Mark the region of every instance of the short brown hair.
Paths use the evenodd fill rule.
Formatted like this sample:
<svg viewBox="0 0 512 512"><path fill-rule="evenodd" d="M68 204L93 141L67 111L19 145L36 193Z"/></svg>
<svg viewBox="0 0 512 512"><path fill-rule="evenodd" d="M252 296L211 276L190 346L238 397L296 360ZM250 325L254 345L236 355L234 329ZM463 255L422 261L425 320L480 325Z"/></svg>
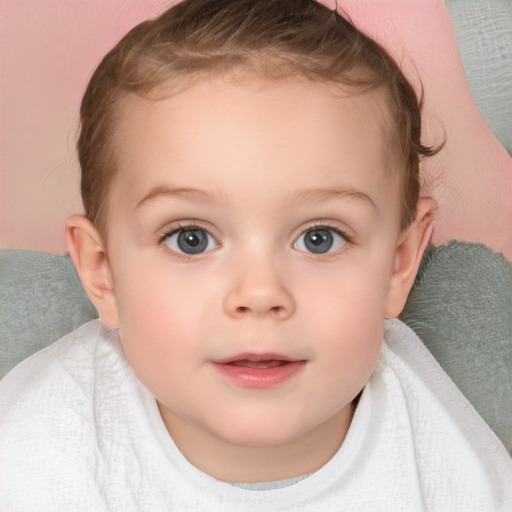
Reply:
<svg viewBox="0 0 512 512"><path fill-rule="evenodd" d="M419 159L436 151L421 144L421 102L395 62L382 47L359 31L344 17L313 0L184 0L155 19L141 23L129 32L103 59L91 79L81 105L81 129L77 147L81 168L81 191L86 215L103 232L106 227L105 214L108 188L116 170L113 142L121 101L132 92L147 99L160 86L174 82L184 84L187 80L215 73L226 73L239 68L255 71L264 78L277 79L296 76L313 81L340 84L356 90L368 90L383 86L387 91L391 125L390 141L394 159L398 168L402 195L401 228L405 229L414 218L420 190L419 175Z"/></svg>

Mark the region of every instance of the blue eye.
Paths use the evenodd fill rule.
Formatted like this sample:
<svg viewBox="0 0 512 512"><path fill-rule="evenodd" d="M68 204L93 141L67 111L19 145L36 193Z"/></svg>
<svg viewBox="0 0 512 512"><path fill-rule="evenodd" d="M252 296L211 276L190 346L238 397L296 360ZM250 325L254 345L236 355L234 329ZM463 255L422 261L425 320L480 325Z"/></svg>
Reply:
<svg viewBox="0 0 512 512"><path fill-rule="evenodd" d="M190 255L194 255L209 251L217 247L218 244L211 234L204 230L199 228L194 228L190 229L179 229L165 236L162 240L169 248L176 252Z"/></svg>
<svg viewBox="0 0 512 512"><path fill-rule="evenodd" d="M293 247L299 250L315 254L323 254L335 251L341 248L345 244L347 243L347 239L338 231L331 228L323 227L320 227L308 230L301 234L295 242Z"/></svg>

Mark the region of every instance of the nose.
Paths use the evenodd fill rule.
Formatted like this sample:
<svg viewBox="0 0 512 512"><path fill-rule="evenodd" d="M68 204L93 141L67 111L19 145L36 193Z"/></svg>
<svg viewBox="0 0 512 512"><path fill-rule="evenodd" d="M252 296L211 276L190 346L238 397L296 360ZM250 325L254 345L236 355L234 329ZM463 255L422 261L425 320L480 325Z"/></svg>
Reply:
<svg viewBox="0 0 512 512"><path fill-rule="evenodd" d="M285 320L294 314L296 306L294 298L283 282L284 275L271 260L255 262L253 258L242 265L235 265L236 272L231 274L229 291L225 295L224 308L226 313L233 318L254 317L270 317L280 320Z"/></svg>

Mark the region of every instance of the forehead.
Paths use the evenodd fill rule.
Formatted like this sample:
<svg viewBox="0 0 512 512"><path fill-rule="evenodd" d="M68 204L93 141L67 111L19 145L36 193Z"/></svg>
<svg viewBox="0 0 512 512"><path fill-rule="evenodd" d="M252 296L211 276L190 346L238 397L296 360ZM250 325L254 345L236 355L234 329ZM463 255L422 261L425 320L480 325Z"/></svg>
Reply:
<svg viewBox="0 0 512 512"><path fill-rule="evenodd" d="M381 89L359 94L328 85L297 80L275 81L258 80L242 84L220 78L201 82L179 93L157 101L145 100L133 95L124 100L115 138L117 168L110 196L114 198L122 191L127 200L136 201L141 192L161 183L182 186L216 187L226 195L239 192L241 188L256 190L266 186L292 191L293 186L312 187L329 186L334 173L340 181L336 185L356 188L364 186L371 193L378 194L380 188L390 186L387 135L388 117L386 95ZM295 183L289 181L293 175Z"/></svg>

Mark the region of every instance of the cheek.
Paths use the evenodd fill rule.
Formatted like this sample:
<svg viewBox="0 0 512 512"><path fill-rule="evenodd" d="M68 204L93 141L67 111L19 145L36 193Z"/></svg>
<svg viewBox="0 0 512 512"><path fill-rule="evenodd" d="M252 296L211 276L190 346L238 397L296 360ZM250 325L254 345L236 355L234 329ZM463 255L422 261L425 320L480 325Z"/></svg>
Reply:
<svg viewBox="0 0 512 512"><path fill-rule="evenodd" d="M196 275L188 269L172 266L163 257L163 262L154 259L147 262L139 261L124 266L117 275L120 286L116 288L116 296L120 313L121 323L128 323L138 328L147 328L158 332L158 327L173 325L179 327L180 319L184 320L194 313L198 314L206 297L208 290L207 284L200 275ZM167 334L164 329L161 334Z"/></svg>
<svg viewBox="0 0 512 512"><path fill-rule="evenodd" d="M321 348L328 357L324 359L328 369L327 373L335 376L343 372L345 381L354 382L357 391L363 385L373 368L379 353L384 330L384 315L375 314L382 310L380 303L372 306L368 302L374 298L361 293L359 297L355 294L344 304L338 303L336 308L334 302L327 304L324 311L318 314L314 325L318 326L315 332Z"/></svg>
<svg viewBox="0 0 512 512"><path fill-rule="evenodd" d="M351 256L341 263L326 267L312 266L307 269L299 269L296 273L296 288L300 294L300 300L303 305L302 313L306 315L318 315L323 319L318 323L320 328L325 325L357 326L363 329L367 326L372 329L375 323L379 324L385 319L385 310L391 272L388 265L377 258L372 258L367 255L353 252Z"/></svg>
<svg viewBox="0 0 512 512"><path fill-rule="evenodd" d="M200 283L181 272L170 273L168 268L164 269L154 265L147 270L139 271L132 278L121 281L130 285L116 289L120 321L120 334L125 354L132 367L141 380L147 384L148 376L152 380L159 380L159 373L163 376L171 371L178 374L182 366L180 362L197 356L199 346L204 338L201 334L201 322L197 322L205 313L206 304L212 300L207 295L207 289L200 288Z"/></svg>
<svg viewBox="0 0 512 512"><path fill-rule="evenodd" d="M317 345L327 356L324 360L326 376L330 376L331 385L339 384L339 380L351 386L356 393L361 389L373 368L378 356L384 331L385 309L387 290L387 280L383 277L383 270L367 265L362 266L362 270L358 270L358 266L347 266L347 269L340 270L337 274L328 276L322 275L313 276L308 285L309 293L303 297L302 309L305 320L303 324L309 331L306 337L316 341Z"/></svg>

